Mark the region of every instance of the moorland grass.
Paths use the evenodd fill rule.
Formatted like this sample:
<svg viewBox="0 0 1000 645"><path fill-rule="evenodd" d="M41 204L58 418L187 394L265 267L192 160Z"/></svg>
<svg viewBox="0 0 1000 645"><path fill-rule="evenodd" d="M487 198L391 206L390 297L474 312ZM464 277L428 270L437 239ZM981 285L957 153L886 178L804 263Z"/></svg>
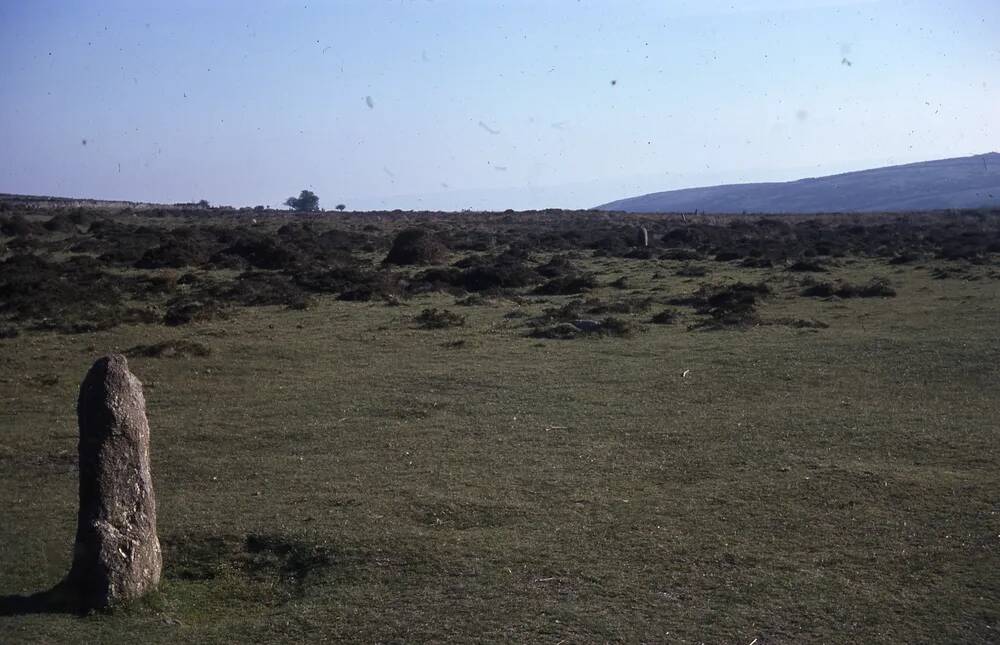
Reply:
<svg viewBox="0 0 1000 645"><path fill-rule="evenodd" d="M626 337L592 335L566 340L532 339L530 322L580 295L500 295L461 309L464 325L428 330L419 324L421 311L454 306L455 295L430 291L388 306L382 301L355 302L320 293L308 307L251 306L177 327L132 323L75 335L28 329L0 343L0 595L37 593L54 585L69 567L76 518L75 403L79 381L98 354L144 347L197 346L203 350L172 358L134 350L129 364L145 385L165 571L161 591L132 608L87 616L25 612L8 599L0 601L0 633L4 642L482 642L973 642L995 642L1000 624L1000 383L1000 275L996 264L934 259L913 266L853 255L825 262L824 282L864 285L879 277L893 286L895 298L802 298L804 273L706 261L707 275L676 276L689 260L584 256L573 260L597 284L585 297L608 303L650 301L650 306L614 313L643 329ZM770 286L747 325L705 331L696 306L671 305L671 325L649 324L651 311L736 284ZM827 328L767 322L818 320ZM625 275L628 291L607 286Z"/></svg>

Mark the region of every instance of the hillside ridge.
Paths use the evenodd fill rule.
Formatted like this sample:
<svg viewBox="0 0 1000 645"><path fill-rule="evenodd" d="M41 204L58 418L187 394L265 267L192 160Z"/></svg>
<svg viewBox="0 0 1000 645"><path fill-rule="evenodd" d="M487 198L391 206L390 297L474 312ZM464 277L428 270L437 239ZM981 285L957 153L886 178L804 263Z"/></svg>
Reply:
<svg viewBox="0 0 1000 645"><path fill-rule="evenodd" d="M652 193L613 201L597 206L598 210L640 213L670 212L759 213L880 212L1000 207L1000 153L990 152L985 154L904 164L781 182L768 182L697 187Z"/></svg>

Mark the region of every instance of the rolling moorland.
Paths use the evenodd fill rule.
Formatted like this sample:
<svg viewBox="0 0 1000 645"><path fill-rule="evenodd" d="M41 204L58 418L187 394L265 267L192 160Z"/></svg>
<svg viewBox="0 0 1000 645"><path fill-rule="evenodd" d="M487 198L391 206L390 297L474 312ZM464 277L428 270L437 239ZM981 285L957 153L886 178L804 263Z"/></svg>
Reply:
<svg viewBox="0 0 1000 645"><path fill-rule="evenodd" d="M692 188L661 192L613 201L597 208L603 210L642 213L675 212L741 213L909 212L921 210L1000 208L1000 153L993 152L974 156L928 161L783 182L752 183Z"/></svg>
<svg viewBox="0 0 1000 645"><path fill-rule="evenodd" d="M159 208L96 208L0 202L0 634L10 642L480 642L488 639L521 642L999 642L1000 631L1000 211L713 217L558 211L515 213L293 213ZM76 518L76 399L80 381L98 355L123 351L146 391L164 568L161 590L132 606L84 616L46 611L27 596L54 586L69 568Z"/></svg>

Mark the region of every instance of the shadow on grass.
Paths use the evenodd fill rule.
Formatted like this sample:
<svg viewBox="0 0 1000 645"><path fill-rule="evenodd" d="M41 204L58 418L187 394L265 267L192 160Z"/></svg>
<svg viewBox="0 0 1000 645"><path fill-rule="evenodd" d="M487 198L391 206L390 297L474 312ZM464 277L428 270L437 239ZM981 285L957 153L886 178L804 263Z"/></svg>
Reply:
<svg viewBox="0 0 1000 645"><path fill-rule="evenodd" d="M36 614L60 613L81 615L85 613L66 588L65 581L61 581L49 590L39 592L29 595L12 595L0 596L0 616L15 616Z"/></svg>

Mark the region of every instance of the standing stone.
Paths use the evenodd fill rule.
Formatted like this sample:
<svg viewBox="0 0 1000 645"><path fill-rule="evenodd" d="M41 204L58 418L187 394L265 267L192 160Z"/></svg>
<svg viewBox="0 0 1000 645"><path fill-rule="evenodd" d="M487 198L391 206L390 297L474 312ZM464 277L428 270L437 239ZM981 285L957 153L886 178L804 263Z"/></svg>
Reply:
<svg viewBox="0 0 1000 645"><path fill-rule="evenodd" d="M96 360L81 384L77 410L79 423L79 513L73 563L65 582L69 591L84 608L103 608L135 599L155 588L160 579L162 562L156 527L156 515L149 456L149 431L141 382L129 371L125 356L113 354Z"/></svg>
<svg viewBox="0 0 1000 645"><path fill-rule="evenodd" d="M640 227L637 233L636 244L639 247L643 248L648 247L648 230L644 227Z"/></svg>

